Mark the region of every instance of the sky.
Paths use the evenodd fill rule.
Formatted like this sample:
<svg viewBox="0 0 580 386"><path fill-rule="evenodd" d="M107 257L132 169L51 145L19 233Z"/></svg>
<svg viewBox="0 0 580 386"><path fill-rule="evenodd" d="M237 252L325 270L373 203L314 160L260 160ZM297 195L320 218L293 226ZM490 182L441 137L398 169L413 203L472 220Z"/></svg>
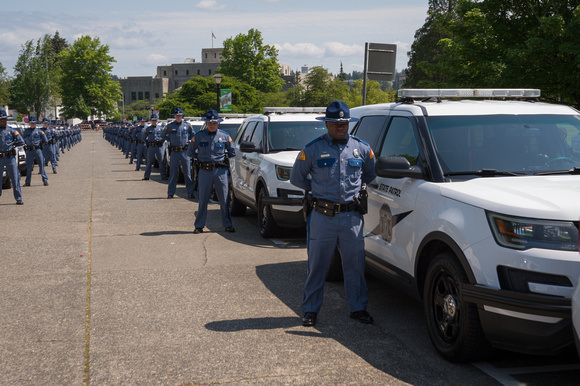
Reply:
<svg viewBox="0 0 580 386"><path fill-rule="evenodd" d="M416 30L422 27L427 16L428 0L248 0L99 0L95 1L79 0L23 0L13 2L3 9L3 17L0 26L0 61L9 76L13 76L13 69L23 45L30 40L36 41L46 34L54 35L56 31L71 44L82 35L100 38L100 43L109 46L109 53L116 61L111 74L121 77L136 76L155 76L157 66L184 62L189 57L201 62L201 48L223 47L223 40L247 33L253 27L261 32L264 45L275 46L278 50L278 61L296 71L305 64L310 67L321 66L334 74L339 74L341 63L345 72L363 71L365 42L397 44L397 71L407 68L408 55Z"/></svg>

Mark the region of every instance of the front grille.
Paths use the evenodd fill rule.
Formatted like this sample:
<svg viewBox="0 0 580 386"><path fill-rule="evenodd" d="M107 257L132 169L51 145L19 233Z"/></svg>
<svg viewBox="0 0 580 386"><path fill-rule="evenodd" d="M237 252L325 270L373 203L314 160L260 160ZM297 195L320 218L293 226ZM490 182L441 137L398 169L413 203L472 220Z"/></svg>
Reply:
<svg viewBox="0 0 580 386"><path fill-rule="evenodd" d="M501 288L507 290L525 293L531 293L528 283L534 283L564 287L574 287L567 276L557 275L519 269L503 266L498 266L498 276Z"/></svg>

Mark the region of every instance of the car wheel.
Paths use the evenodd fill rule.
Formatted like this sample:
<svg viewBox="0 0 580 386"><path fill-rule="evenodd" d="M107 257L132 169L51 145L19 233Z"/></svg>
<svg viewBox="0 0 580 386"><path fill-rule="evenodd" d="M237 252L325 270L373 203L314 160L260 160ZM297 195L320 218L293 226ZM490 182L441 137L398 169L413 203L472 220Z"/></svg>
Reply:
<svg viewBox="0 0 580 386"><path fill-rule="evenodd" d="M279 232L279 227L275 222L272 215L270 206L263 203L263 198L268 196L265 188L261 188L258 195L257 210L258 222L260 233L263 237L268 238L277 236Z"/></svg>
<svg viewBox="0 0 580 386"><path fill-rule="evenodd" d="M332 258L331 263L327 272L326 281L331 282L339 282L344 280L342 265L342 260L340 250L336 246Z"/></svg>
<svg viewBox="0 0 580 386"><path fill-rule="evenodd" d="M230 183L228 192L230 203L230 214L233 216L245 216L247 207L235 197L235 195L232 184Z"/></svg>
<svg viewBox="0 0 580 386"><path fill-rule="evenodd" d="M468 283L467 276L454 255L448 252L442 252L434 259L427 272L424 290L424 307L429 335L432 342L439 354L451 362L462 363L482 359L488 354L490 346L484 335L482 330L476 305L462 301L459 290L461 283Z"/></svg>

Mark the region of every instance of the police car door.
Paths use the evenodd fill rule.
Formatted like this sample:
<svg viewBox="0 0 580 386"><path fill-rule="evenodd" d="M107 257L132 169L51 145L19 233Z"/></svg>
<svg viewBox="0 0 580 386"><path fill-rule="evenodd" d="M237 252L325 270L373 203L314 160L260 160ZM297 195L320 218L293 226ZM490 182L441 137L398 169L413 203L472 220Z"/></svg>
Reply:
<svg viewBox="0 0 580 386"><path fill-rule="evenodd" d="M407 278L414 273L414 264L412 256L412 241L415 221L414 210L417 194L417 189L424 181L411 178L384 178L378 176L368 187L369 210L365 218L365 250L371 266L374 260L378 267L390 267L389 273ZM386 133L377 142L375 153L376 157L387 157L394 156L407 158L412 166L416 164L419 158L418 134L414 117L404 112L392 112L390 118L385 120Z"/></svg>
<svg viewBox="0 0 580 386"><path fill-rule="evenodd" d="M240 151L242 142L249 143L256 126L256 121L247 120L240 129L240 130L236 138L236 155L231 163L232 167L232 181L236 194L246 197L246 200L254 201L250 197L250 189L248 185L248 172L247 159L249 153Z"/></svg>

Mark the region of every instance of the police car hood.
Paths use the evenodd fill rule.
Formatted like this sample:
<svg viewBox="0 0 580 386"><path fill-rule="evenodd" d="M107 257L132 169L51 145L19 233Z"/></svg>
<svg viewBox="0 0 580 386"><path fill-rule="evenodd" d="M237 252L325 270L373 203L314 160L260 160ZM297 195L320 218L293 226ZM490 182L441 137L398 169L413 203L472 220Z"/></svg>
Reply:
<svg viewBox="0 0 580 386"><path fill-rule="evenodd" d="M296 151L284 151L271 153L264 155L264 159L272 163L277 165L291 167L293 166L299 152L297 149Z"/></svg>
<svg viewBox="0 0 580 386"><path fill-rule="evenodd" d="M579 221L580 213L580 176L566 175L549 176L494 177L477 178L462 182L455 182L442 184L441 189L442 196L484 209L503 214L533 218L559 220Z"/></svg>

